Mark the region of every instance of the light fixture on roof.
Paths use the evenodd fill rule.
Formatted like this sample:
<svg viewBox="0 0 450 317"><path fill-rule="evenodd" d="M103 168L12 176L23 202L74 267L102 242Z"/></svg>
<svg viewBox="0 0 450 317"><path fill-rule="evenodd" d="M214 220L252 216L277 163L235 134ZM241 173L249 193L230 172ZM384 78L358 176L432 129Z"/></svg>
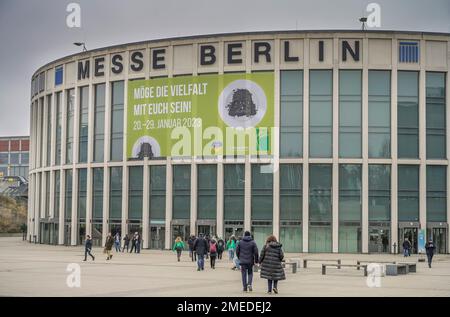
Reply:
<svg viewBox="0 0 450 317"><path fill-rule="evenodd" d="M83 52L87 51L86 47L84 42L74 42L73 44L77 46L82 46L83 48Z"/></svg>
<svg viewBox="0 0 450 317"><path fill-rule="evenodd" d="M365 30L366 28L367 17L363 17L359 18L359 20L362 24L362 30Z"/></svg>

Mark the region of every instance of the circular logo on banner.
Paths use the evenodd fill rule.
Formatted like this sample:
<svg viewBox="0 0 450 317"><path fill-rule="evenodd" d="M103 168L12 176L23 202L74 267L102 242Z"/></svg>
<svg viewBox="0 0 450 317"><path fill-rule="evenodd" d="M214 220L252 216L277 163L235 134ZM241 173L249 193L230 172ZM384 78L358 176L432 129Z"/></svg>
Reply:
<svg viewBox="0 0 450 317"><path fill-rule="evenodd" d="M222 119L228 126L235 127L241 127L245 128L250 127L254 127L261 121L265 114L267 107L267 100L263 89L259 85L252 81L243 79L244 80L235 80L225 87L219 97L218 104L218 112Z"/></svg>
<svg viewBox="0 0 450 317"><path fill-rule="evenodd" d="M159 143L153 137L149 136L142 136L137 140L133 146L132 151L132 157L138 159L143 160L145 156L146 157L150 159L154 157L160 157L161 155L161 151Z"/></svg>

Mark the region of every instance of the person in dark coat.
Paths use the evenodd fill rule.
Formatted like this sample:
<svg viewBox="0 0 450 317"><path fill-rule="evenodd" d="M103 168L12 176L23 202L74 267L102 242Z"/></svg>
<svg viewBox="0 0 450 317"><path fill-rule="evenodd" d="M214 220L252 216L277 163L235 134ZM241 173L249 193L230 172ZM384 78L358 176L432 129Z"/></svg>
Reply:
<svg viewBox="0 0 450 317"><path fill-rule="evenodd" d="M196 253L194 249L194 244L196 239L197 238L193 235L192 234L188 240L189 251L189 255L192 261L196 261Z"/></svg>
<svg viewBox="0 0 450 317"><path fill-rule="evenodd" d="M91 254L92 246L92 240L90 236L91 235L87 235L86 237L85 244L85 257L83 261L87 261L87 255L91 256L93 261L95 260L95 257Z"/></svg>
<svg viewBox="0 0 450 317"><path fill-rule="evenodd" d="M403 246L404 256L405 257L410 256L411 243L409 242L408 238L405 238L405 239L402 245Z"/></svg>
<svg viewBox="0 0 450 317"><path fill-rule="evenodd" d="M105 252L107 255L107 259L105 260L110 260L112 257L111 250L114 244L114 239L111 234L111 231L106 238L105 247Z"/></svg>
<svg viewBox="0 0 450 317"><path fill-rule="evenodd" d="M208 243L205 238L204 238L202 233L200 233L199 237L195 240L194 245L194 249L197 255L198 261L197 259L197 264L198 266L197 271L204 270L204 260L205 256L209 251L209 247Z"/></svg>
<svg viewBox="0 0 450 317"><path fill-rule="evenodd" d="M431 267L432 260L436 247L432 239L428 239L430 240L426 243L425 247L428 260L428 265L430 269Z"/></svg>
<svg viewBox="0 0 450 317"><path fill-rule="evenodd" d="M129 245L130 239L129 234L126 234L124 238L123 237L124 242L123 249L122 247L122 251L123 253L126 247L127 253L129 250Z"/></svg>
<svg viewBox="0 0 450 317"><path fill-rule="evenodd" d="M221 238L220 237L217 241L217 245L218 259L222 259L222 254L224 251L225 247L225 243L223 239Z"/></svg>
<svg viewBox="0 0 450 317"><path fill-rule="evenodd" d="M247 291L252 292L253 269L253 265L258 262L258 248L249 231L246 231L243 238L237 246L236 251L236 255L239 260L242 275L243 291L245 292Z"/></svg>
<svg viewBox="0 0 450 317"><path fill-rule="evenodd" d="M277 242L277 240L275 236L272 235L267 238L266 243L263 248L261 252L260 260L261 268L260 277L268 280L268 293L271 294L273 289L274 294L278 294L278 290L277 285L279 280L285 280L285 273L281 263L284 257L281 244Z"/></svg>

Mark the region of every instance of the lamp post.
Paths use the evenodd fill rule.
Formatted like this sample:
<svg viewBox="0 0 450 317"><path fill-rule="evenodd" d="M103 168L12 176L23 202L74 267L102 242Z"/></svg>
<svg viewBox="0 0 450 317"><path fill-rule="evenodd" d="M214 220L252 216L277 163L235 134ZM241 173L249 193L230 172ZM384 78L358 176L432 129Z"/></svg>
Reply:
<svg viewBox="0 0 450 317"><path fill-rule="evenodd" d="M366 28L367 17L362 17L358 20L362 23L362 30L365 30Z"/></svg>
<svg viewBox="0 0 450 317"><path fill-rule="evenodd" d="M74 42L73 44L77 46L82 46L83 50L83 52L87 51L85 44L85 42Z"/></svg>

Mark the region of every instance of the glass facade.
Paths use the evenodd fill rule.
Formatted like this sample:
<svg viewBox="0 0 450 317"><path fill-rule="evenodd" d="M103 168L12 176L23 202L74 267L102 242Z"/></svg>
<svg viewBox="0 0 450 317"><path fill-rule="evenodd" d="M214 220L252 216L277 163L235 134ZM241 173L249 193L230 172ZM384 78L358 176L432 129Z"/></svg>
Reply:
<svg viewBox="0 0 450 317"><path fill-rule="evenodd" d="M281 82L280 111L280 157L302 157L303 141L303 71L293 70L289 70L287 71L281 71Z"/></svg>
<svg viewBox="0 0 450 317"><path fill-rule="evenodd" d="M129 168L129 173L128 196L128 219L133 220L142 220L143 195L143 166L134 166Z"/></svg>
<svg viewBox="0 0 450 317"><path fill-rule="evenodd" d="M52 134L51 136L52 130L52 115L53 111L52 106L52 96L47 94L46 98L47 110L47 139L46 149L47 147L46 160L46 166L51 166L51 152L52 140L51 141ZM23 160L23 156L22 154L22 158Z"/></svg>
<svg viewBox="0 0 450 317"><path fill-rule="evenodd" d="M273 173L266 173L262 170L263 164L252 164L251 170L252 174L251 204L251 220L267 220L271 221L273 217Z"/></svg>
<svg viewBox="0 0 450 317"><path fill-rule="evenodd" d="M339 157L344 158L360 158L361 154L362 140L361 142L362 124L362 103L361 70L340 70L339 73L339 151Z"/></svg>
<svg viewBox="0 0 450 317"><path fill-rule="evenodd" d="M427 159L446 159L446 112L445 108L446 99L445 92L446 88L445 77L445 73L431 72L427 72L426 75L426 153Z"/></svg>
<svg viewBox="0 0 450 317"><path fill-rule="evenodd" d="M94 162L103 162L104 158L104 135L105 113L105 84L96 84L95 87L94 122Z"/></svg>
<svg viewBox="0 0 450 317"><path fill-rule="evenodd" d="M208 164L207 165L201 164L196 168L198 169L197 174L197 217L199 219L216 219L217 217L216 211L217 207L217 166Z"/></svg>
<svg viewBox="0 0 450 317"><path fill-rule="evenodd" d="M390 71L376 70L370 70L368 76L369 85L368 98L368 152L369 158L389 158L391 155L391 146L390 142L391 136L391 90Z"/></svg>
<svg viewBox="0 0 450 317"><path fill-rule="evenodd" d="M111 141L110 161L121 161L123 158L123 132L124 100L124 81L118 81L116 82L112 82L111 103Z"/></svg>
<svg viewBox="0 0 450 317"><path fill-rule="evenodd" d="M419 73L414 71L398 71L398 101L397 105L398 131L398 158L419 158L419 110L418 106L419 98Z"/></svg>
<svg viewBox="0 0 450 317"><path fill-rule="evenodd" d="M332 168L331 164L311 164L309 167L309 252L331 252L332 248L332 241L331 237L332 233L331 223L332 219Z"/></svg>
<svg viewBox="0 0 450 317"><path fill-rule="evenodd" d="M285 221L302 221L302 164L280 164L280 220Z"/></svg>
<svg viewBox="0 0 450 317"><path fill-rule="evenodd" d="M369 167L369 221L390 221L391 213L391 201L390 197L391 183L391 176L390 165L380 165L371 164Z"/></svg>
<svg viewBox="0 0 450 317"><path fill-rule="evenodd" d="M149 205L150 209L150 220L158 220L160 221L165 220L166 198L166 166L158 166L150 166L150 201Z"/></svg>
<svg viewBox="0 0 450 317"><path fill-rule="evenodd" d="M104 172L103 168L93 168L92 173L93 194L92 197L92 218L93 222L102 222L103 216L103 188Z"/></svg>
<svg viewBox="0 0 450 317"><path fill-rule="evenodd" d="M78 206L77 211L78 215L78 219L85 222L86 216L86 210L87 188L87 169L78 169Z"/></svg>
<svg viewBox="0 0 450 317"><path fill-rule="evenodd" d="M65 206L64 210L65 216L66 221L70 221L72 217L72 183L73 171L71 170L65 170Z"/></svg>
<svg viewBox="0 0 450 317"><path fill-rule="evenodd" d="M413 165L398 165L398 217L399 221L419 221L419 166Z"/></svg>
<svg viewBox="0 0 450 317"><path fill-rule="evenodd" d="M90 87L86 86L79 89L79 151L79 155L78 159L80 163L86 163L88 154L88 123L89 101L89 88Z"/></svg>
<svg viewBox="0 0 450 317"><path fill-rule="evenodd" d="M427 166L426 175L427 175L426 180L427 198L426 196L427 204L426 202L427 211L426 218L428 222L447 222L447 166L430 165Z"/></svg>
<svg viewBox="0 0 450 317"><path fill-rule="evenodd" d="M109 213L109 220L120 220L122 213L122 167L110 167L110 190Z"/></svg>
<svg viewBox="0 0 450 317"><path fill-rule="evenodd" d="M172 215L174 219L190 219L190 210L191 170L191 165L174 165L173 168L173 215Z"/></svg>
<svg viewBox="0 0 450 317"><path fill-rule="evenodd" d="M224 164L224 220L244 220L245 196L245 164Z"/></svg>
<svg viewBox="0 0 450 317"><path fill-rule="evenodd" d="M74 114L75 90L71 89L67 90L66 97L66 107L67 111L66 128L66 164L69 164L73 162L73 140Z"/></svg>
<svg viewBox="0 0 450 317"><path fill-rule="evenodd" d="M328 158L332 157L332 144L333 110L332 106L333 102L333 87L332 70L311 70L310 73L309 110L309 144L310 157L315 158Z"/></svg>
<svg viewBox="0 0 450 317"><path fill-rule="evenodd" d="M59 218L60 208L60 195L61 187L60 171L58 170L56 170L54 175L55 179L54 181L55 183L55 187L54 192L55 190L54 199L54 218L58 219Z"/></svg>

